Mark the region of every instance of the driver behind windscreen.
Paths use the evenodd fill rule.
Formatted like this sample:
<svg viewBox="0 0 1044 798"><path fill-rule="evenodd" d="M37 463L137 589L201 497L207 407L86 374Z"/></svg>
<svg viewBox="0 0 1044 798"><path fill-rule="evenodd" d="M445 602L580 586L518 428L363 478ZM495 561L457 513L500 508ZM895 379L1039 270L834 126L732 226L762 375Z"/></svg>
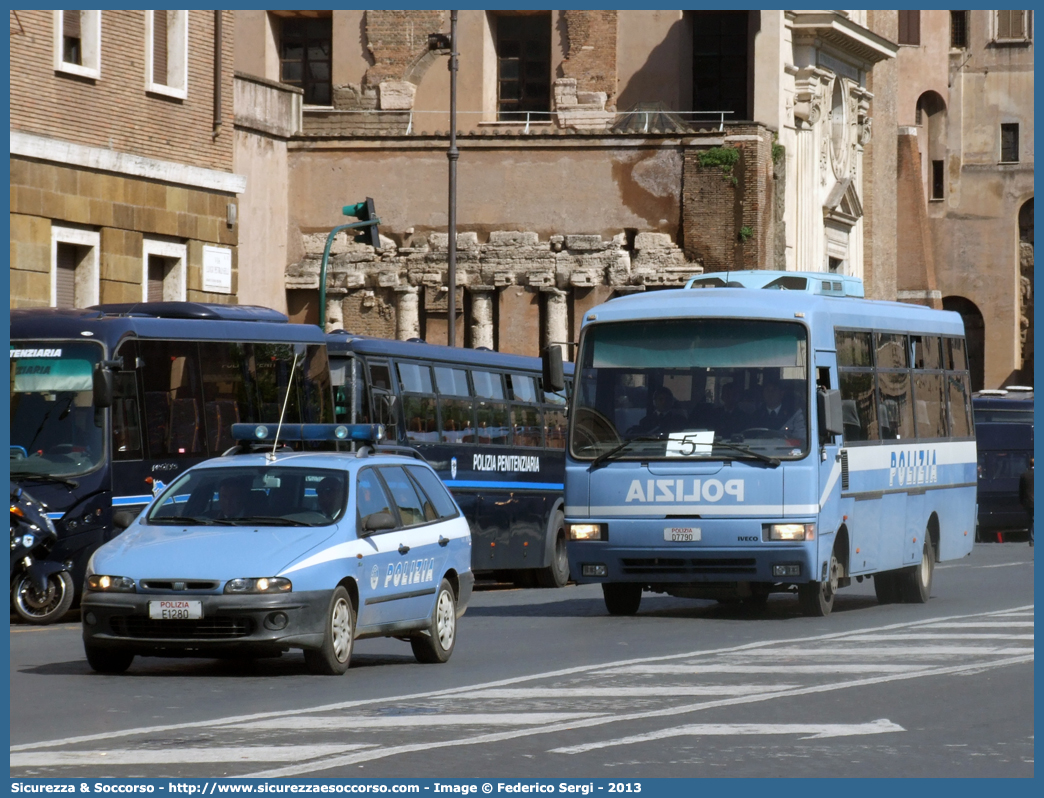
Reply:
<svg viewBox="0 0 1044 798"><path fill-rule="evenodd" d="M647 434L663 434L682 430L687 426L686 416L675 407L675 397L669 388L662 386L653 392L653 410L629 430L630 433Z"/></svg>

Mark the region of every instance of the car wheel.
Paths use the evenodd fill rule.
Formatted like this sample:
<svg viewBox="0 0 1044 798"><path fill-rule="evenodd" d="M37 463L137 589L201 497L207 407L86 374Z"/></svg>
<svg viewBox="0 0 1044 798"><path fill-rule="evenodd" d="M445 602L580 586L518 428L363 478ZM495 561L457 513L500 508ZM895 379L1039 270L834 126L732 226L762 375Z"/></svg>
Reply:
<svg viewBox="0 0 1044 798"><path fill-rule="evenodd" d="M836 552L832 552L829 565L828 579L822 582L812 582L799 585L798 591L799 601L802 611L808 617L825 617L832 612L840 574L840 565L837 559Z"/></svg>
<svg viewBox="0 0 1044 798"><path fill-rule="evenodd" d="M642 585L633 583L610 583L602 585L603 596L607 610L612 615L623 616L636 614L640 606L642 594Z"/></svg>
<svg viewBox="0 0 1044 798"><path fill-rule="evenodd" d="M317 675L342 675L348 670L353 648L355 619L350 597L345 589L340 586L334 590L327 613L324 638L322 645L319 649L305 649L304 654L307 666L310 672Z"/></svg>
<svg viewBox="0 0 1044 798"><path fill-rule="evenodd" d="M122 649L104 648L93 646L85 645L86 658L90 667L96 672L106 674L117 674L124 673L131 665L135 655Z"/></svg>
<svg viewBox="0 0 1044 798"><path fill-rule="evenodd" d="M443 578L439 588L429 628L422 633L412 636L410 640L413 653L418 661L426 664L443 663L449 660L456 642L456 597L449 581Z"/></svg>
<svg viewBox="0 0 1044 798"><path fill-rule="evenodd" d="M904 572L900 575L899 590L902 600L906 603L926 603L930 597L934 568L934 550L927 536L923 543L921 563L913 569Z"/></svg>
<svg viewBox="0 0 1044 798"><path fill-rule="evenodd" d="M552 553L550 565L538 571L536 576L538 585L547 588L558 588L563 587L568 583L570 575L564 518L562 512L556 512L553 526L555 530L554 549Z"/></svg>

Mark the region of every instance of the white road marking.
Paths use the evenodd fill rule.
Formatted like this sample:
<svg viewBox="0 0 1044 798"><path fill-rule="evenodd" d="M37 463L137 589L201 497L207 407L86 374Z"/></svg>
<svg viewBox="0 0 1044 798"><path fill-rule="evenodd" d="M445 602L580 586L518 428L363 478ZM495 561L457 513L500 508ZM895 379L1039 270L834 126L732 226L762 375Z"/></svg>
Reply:
<svg viewBox="0 0 1044 798"><path fill-rule="evenodd" d="M577 754L598 749L653 741L682 736L782 735L806 735L799 739L822 739L836 737L865 735L906 731L903 727L886 719L860 724L696 724L664 729L644 734L553 749L548 753Z"/></svg>
<svg viewBox="0 0 1044 798"><path fill-rule="evenodd" d="M676 674L696 675L718 673L751 674L770 674L778 676L787 676L793 674L891 673L909 671L911 666L904 664L862 664L837 663L833 664L795 665L788 664L782 667L777 665L722 665L718 664L666 665L639 665L613 670L596 671L593 675L607 676L629 674L647 675Z"/></svg>
<svg viewBox="0 0 1044 798"><path fill-rule="evenodd" d="M884 657L893 658L897 656L938 657L964 656L968 657L1005 656L1024 653L1029 649L1023 648L1005 648L985 646L879 646L867 649L855 648L782 648L767 650L753 650L744 652L745 656L768 657L799 657L803 659L818 657ZM786 667L784 663L780 665L781 670Z"/></svg>
<svg viewBox="0 0 1044 798"><path fill-rule="evenodd" d="M424 699L453 697L459 693L581 674L589 674L595 670L624 668L633 665L682 660L743 652L754 652L767 647L783 644L795 645L825 641L841 641L853 634L915 628L929 622L958 621L1013 614L1025 610L1024 614L1031 615L1034 605L1029 604L996 611L950 616L891 624L863 629L778 640L762 640L730 647L691 651L669 655L635 658L597 664L590 664L498 680L482 684L394 696L395 701L408 702ZM8 749L13 752L39 749L190 729L210 728L241 722L306 715L378 704L386 705L390 700L387 695L295 709L269 711L180 723L138 727L11 745Z"/></svg>
<svg viewBox="0 0 1044 798"><path fill-rule="evenodd" d="M1029 628L1033 628L1035 624L1031 621L992 621L988 622L934 623L924 625L922 628Z"/></svg>
<svg viewBox="0 0 1044 798"><path fill-rule="evenodd" d="M260 721L232 724L226 727L241 730L277 730L294 731L317 730L340 730L346 732L367 731L380 729L478 725L487 726L520 726L569 721L597 716L605 713L475 713L471 714L418 714L406 716L395 716L377 717L356 715L330 718L310 717L298 717L287 719L271 719Z"/></svg>
<svg viewBox="0 0 1044 798"><path fill-rule="evenodd" d="M792 684L764 685L747 684L743 685L664 685L651 687L623 686L605 688L541 687L508 689L500 688L486 689L457 694L455 698L470 699L497 699L530 700L545 698L552 700L563 698L625 698L695 696L746 695L769 691L792 689L799 686Z"/></svg>
<svg viewBox="0 0 1044 798"><path fill-rule="evenodd" d="M804 687L786 691L776 691L748 696L740 696L673 707L580 720L568 723L546 725L538 728L499 732L465 738L381 747L370 751L334 757L326 761L301 764L244 775L240 778L274 778L317 772L387 757L442 748L500 742L519 738L629 721L673 717L703 710L735 705L756 703L801 695L808 695L910 679L982 670L988 667L1000 667L1033 661L1033 653L987 663L921 669L902 674L885 675Z"/></svg>
<svg viewBox="0 0 1044 798"><path fill-rule="evenodd" d="M36 753L20 753L12 755L10 767L152 765L239 762L293 762L343 754L349 751L375 747L371 744L327 745L303 745L188 748L166 747L159 749L148 749L144 748Z"/></svg>
<svg viewBox="0 0 1044 798"><path fill-rule="evenodd" d="M1034 634L992 633L925 633L920 632L912 634L871 634L854 636L848 639L860 641L893 641L900 642L924 640L960 639L975 640L995 639L1008 640L1034 640Z"/></svg>
<svg viewBox="0 0 1044 798"><path fill-rule="evenodd" d="M1027 565L1033 566L1033 561L1022 562L1006 563L976 566L982 568L997 568L1018 566Z"/></svg>

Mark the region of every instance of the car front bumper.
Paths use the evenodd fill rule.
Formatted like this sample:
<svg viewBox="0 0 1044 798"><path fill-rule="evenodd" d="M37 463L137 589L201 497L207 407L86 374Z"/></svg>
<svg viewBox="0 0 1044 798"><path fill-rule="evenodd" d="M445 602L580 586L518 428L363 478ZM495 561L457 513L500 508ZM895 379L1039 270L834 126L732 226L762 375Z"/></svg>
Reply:
<svg viewBox="0 0 1044 798"><path fill-rule="evenodd" d="M86 593L81 604L82 630L85 645L100 648L116 648L142 655L171 656L274 656L290 648L317 648L322 645L331 591L307 591L276 595L204 595L183 593L145 594L115 593ZM195 620L162 620L149 618L149 602L165 599L202 601L202 618Z"/></svg>

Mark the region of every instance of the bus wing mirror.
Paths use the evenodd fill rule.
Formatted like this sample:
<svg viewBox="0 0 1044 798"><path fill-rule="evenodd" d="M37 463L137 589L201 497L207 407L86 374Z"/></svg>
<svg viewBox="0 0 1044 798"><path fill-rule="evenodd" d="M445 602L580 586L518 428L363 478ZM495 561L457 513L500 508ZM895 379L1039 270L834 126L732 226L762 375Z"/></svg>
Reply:
<svg viewBox="0 0 1044 798"><path fill-rule="evenodd" d="M113 372L103 364L101 363L95 365L93 373L93 403L96 408L107 408L112 405L114 388L114 379Z"/></svg>
<svg viewBox="0 0 1044 798"><path fill-rule="evenodd" d="M833 436L843 434L843 419L841 395L839 390L833 389L819 389L817 393L818 405L818 418L820 430L827 436Z"/></svg>
<svg viewBox="0 0 1044 798"><path fill-rule="evenodd" d="M544 390L557 393L565 390L565 382L562 351L559 345L550 345L542 351L542 366Z"/></svg>

